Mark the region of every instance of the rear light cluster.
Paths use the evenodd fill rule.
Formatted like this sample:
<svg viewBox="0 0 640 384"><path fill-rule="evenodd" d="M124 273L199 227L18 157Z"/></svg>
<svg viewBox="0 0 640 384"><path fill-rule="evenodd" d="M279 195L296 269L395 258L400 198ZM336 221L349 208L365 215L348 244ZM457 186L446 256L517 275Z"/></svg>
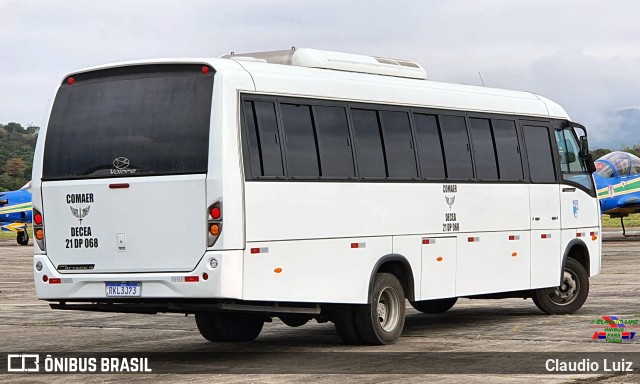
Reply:
<svg viewBox="0 0 640 384"><path fill-rule="evenodd" d="M219 237L221 232L222 224L222 219L221 202L218 201L209 207L208 212L208 245L209 247L213 246Z"/></svg>
<svg viewBox="0 0 640 384"><path fill-rule="evenodd" d="M34 208L33 211L33 228L34 236L38 245L41 250L45 251L44 234L44 223L43 216L38 210Z"/></svg>

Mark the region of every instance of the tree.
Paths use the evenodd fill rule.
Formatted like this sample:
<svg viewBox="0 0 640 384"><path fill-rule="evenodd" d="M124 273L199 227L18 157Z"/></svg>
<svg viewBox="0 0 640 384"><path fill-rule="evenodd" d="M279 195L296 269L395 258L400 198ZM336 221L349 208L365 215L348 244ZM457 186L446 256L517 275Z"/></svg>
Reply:
<svg viewBox="0 0 640 384"><path fill-rule="evenodd" d="M7 160L5 167L5 170L8 175L16 177L25 175L24 173L28 167L25 161L20 158L15 157Z"/></svg>
<svg viewBox="0 0 640 384"><path fill-rule="evenodd" d="M601 148L593 150L592 149L591 154L593 159L596 160L605 155L611 152L611 150L610 149L606 149Z"/></svg>

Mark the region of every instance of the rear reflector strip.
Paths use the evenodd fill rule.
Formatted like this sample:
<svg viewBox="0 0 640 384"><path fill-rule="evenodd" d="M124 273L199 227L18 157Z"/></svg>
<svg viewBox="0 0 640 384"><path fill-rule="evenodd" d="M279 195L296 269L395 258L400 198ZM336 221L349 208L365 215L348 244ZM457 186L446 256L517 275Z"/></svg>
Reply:
<svg viewBox="0 0 640 384"><path fill-rule="evenodd" d="M431 244L435 244L436 240L437 239L431 238L423 238L422 240L422 244L427 244L427 245Z"/></svg>
<svg viewBox="0 0 640 384"><path fill-rule="evenodd" d="M364 243L351 243L350 247L353 249L358 248L364 248L366 247L366 243L362 242Z"/></svg>
<svg viewBox="0 0 640 384"><path fill-rule="evenodd" d="M200 278L199 276L175 276L171 277L171 282L175 283L188 282L199 282Z"/></svg>
<svg viewBox="0 0 640 384"><path fill-rule="evenodd" d="M49 280L49 284L73 284L73 279L66 277L61 278L59 277L50 277Z"/></svg>
<svg viewBox="0 0 640 384"><path fill-rule="evenodd" d="M510 235L509 238L510 241L513 241L520 240L520 235Z"/></svg>
<svg viewBox="0 0 640 384"><path fill-rule="evenodd" d="M590 236L597 236L598 234L597 230L596 232L592 232L591 231Z"/></svg>
<svg viewBox="0 0 640 384"><path fill-rule="evenodd" d="M258 254L267 253L269 252L269 248L267 247L263 247L261 248L251 248L250 251L251 254Z"/></svg>
<svg viewBox="0 0 640 384"><path fill-rule="evenodd" d="M468 237L468 242L479 242L479 237Z"/></svg>
<svg viewBox="0 0 640 384"><path fill-rule="evenodd" d="M577 234L576 232L576 237L581 238L579 237L584 237L585 235L585 233L583 232L578 232Z"/></svg>
<svg viewBox="0 0 640 384"><path fill-rule="evenodd" d="M544 239L546 239L551 238L551 234L541 234L541 238Z"/></svg>
<svg viewBox="0 0 640 384"><path fill-rule="evenodd" d="M112 189L118 189L125 188L129 188L129 184L127 183L117 183L115 184L109 184L109 188Z"/></svg>

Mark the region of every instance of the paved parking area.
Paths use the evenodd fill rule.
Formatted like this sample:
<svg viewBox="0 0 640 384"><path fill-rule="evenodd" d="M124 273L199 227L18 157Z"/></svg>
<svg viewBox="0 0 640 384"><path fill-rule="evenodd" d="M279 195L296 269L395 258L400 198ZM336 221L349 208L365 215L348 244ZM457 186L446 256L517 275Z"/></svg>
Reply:
<svg viewBox="0 0 640 384"><path fill-rule="evenodd" d="M160 374L70 375L0 374L1 382L45 382L49 383L90 382L260 382L278 383L309 382L334 383L340 381L369 383L392 382L505 382L567 382L640 383L640 375L623 373L608 375L508 374L508 364L526 359L529 353L533 362L536 353L554 353L559 359L572 353L602 352L614 357L616 352L640 352L640 336L623 343L608 343L593 339L592 322L607 314L626 319L640 319L640 240L622 241L609 233L604 248L603 273L591 280L590 296L583 308L574 315L548 316L539 311L530 300L515 299L493 300L460 300L452 310L442 315L425 315L409 309L403 336L396 345L381 347L342 346L331 322L320 324L313 322L298 328L289 328L278 320L266 324L260 336L253 343L213 344L203 339L197 331L193 317L174 314L143 315L131 314L112 314L51 310L47 303L36 300L32 279L31 247L20 247L14 241L0 240L0 349L4 360L9 352L52 353L74 352L87 354L132 352L142 354L150 352L160 353L162 358L188 356L175 373ZM470 366L483 357L494 356L489 362L505 367L504 374L426 374L420 368L431 361L441 365L457 356L468 357ZM633 367L639 369L639 357Z"/></svg>

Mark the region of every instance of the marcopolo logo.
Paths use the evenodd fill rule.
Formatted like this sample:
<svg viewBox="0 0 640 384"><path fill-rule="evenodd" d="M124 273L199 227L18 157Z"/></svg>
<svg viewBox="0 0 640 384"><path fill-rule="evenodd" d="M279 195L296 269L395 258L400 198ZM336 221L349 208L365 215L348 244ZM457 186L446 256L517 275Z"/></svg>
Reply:
<svg viewBox="0 0 640 384"><path fill-rule="evenodd" d="M114 169L109 170L112 175L120 175L135 174L137 170L135 169L129 169L130 164L130 160L125 157L118 157L112 162Z"/></svg>

